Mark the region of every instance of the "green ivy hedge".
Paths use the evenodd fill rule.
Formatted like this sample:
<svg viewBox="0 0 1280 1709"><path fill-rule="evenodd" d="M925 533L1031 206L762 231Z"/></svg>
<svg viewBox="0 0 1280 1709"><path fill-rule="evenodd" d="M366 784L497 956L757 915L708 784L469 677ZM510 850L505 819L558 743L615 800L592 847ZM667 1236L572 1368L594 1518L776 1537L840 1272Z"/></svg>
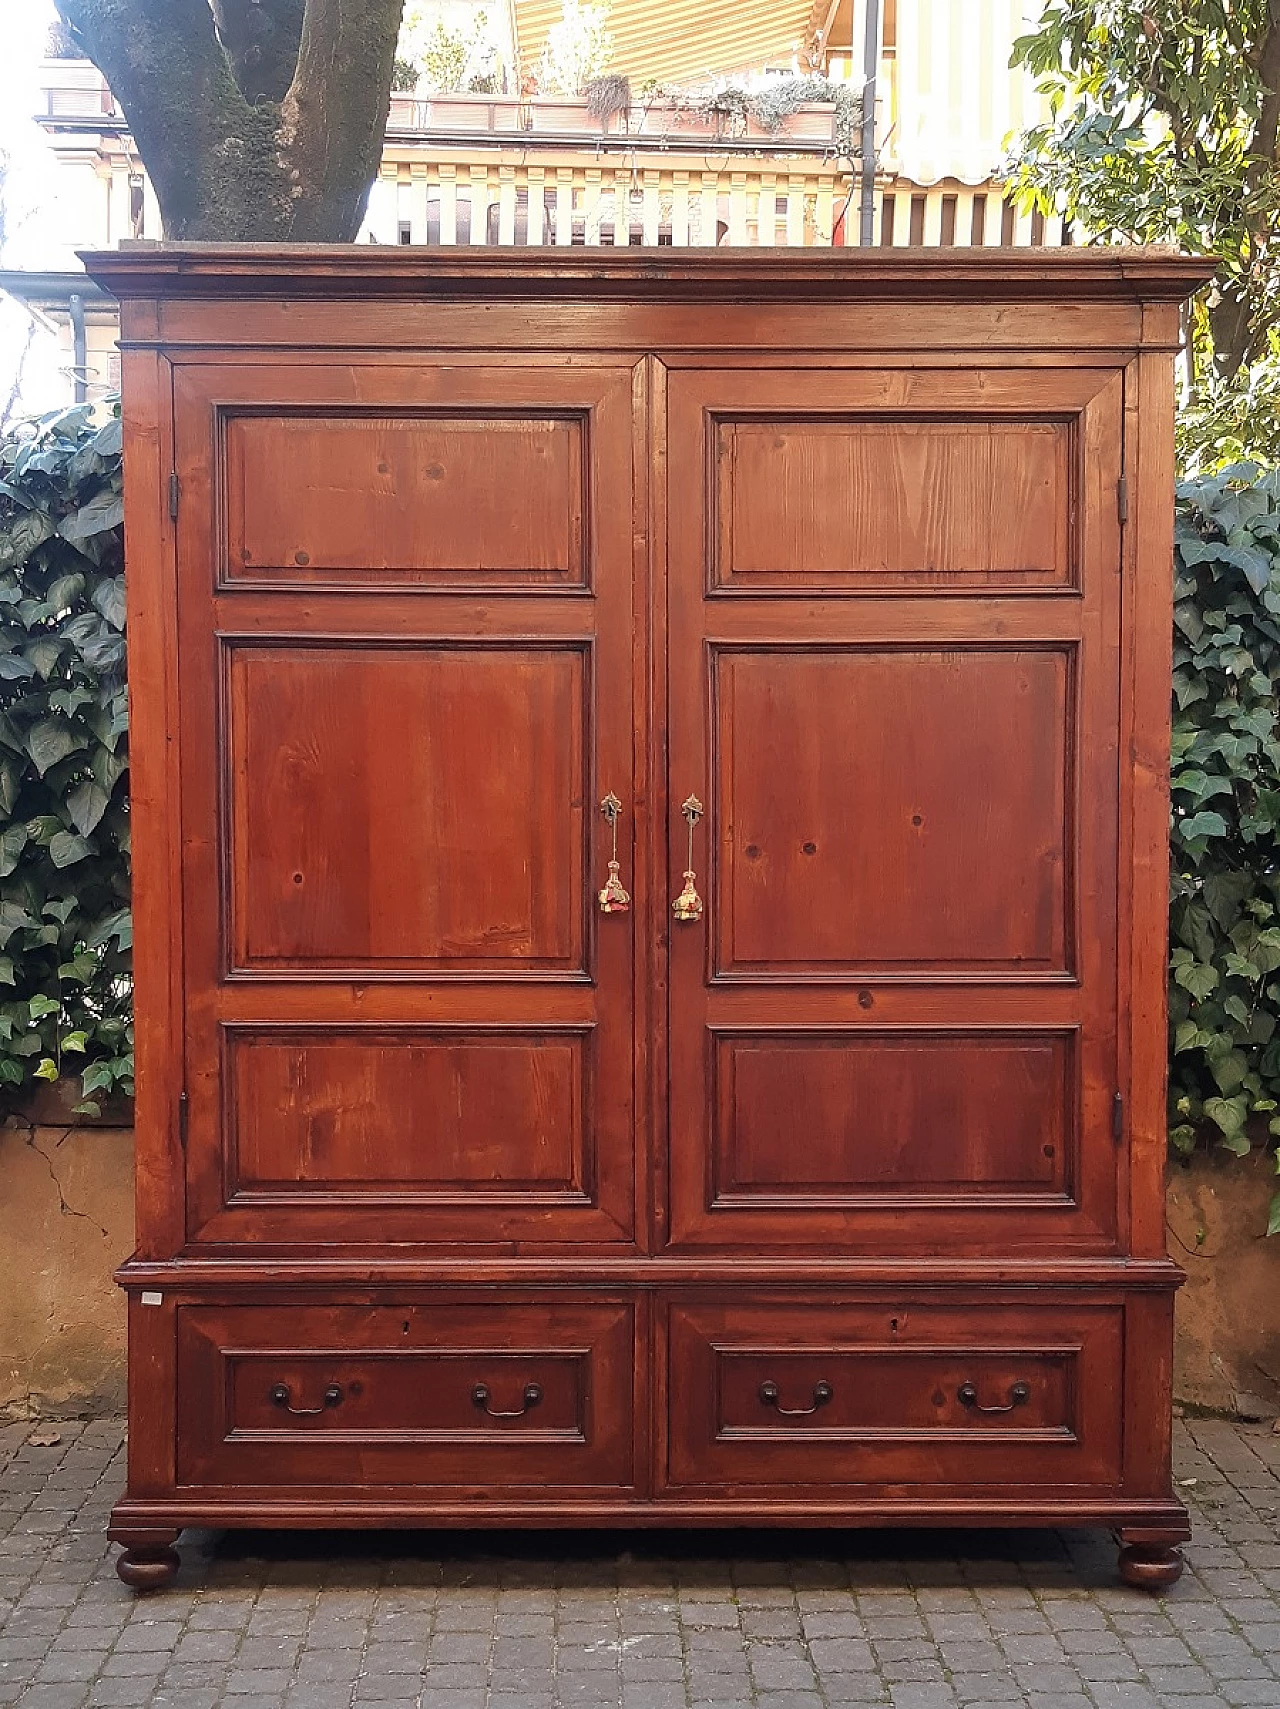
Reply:
<svg viewBox="0 0 1280 1709"><path fill-rule="evenodd" d="M1240 1155L1280 1134L1280 870L1277 860L1280 790L1280 472L1242 463L1179 486L1176 526L1170 1013L1170 1138L1175 1149L1189 1151L1209 1133ZM1280 1231L1280 1192L1272 1201L1269 1233Z"/></svg>
<svg viewBox="0 0 1280 1709"><path fill-rule="evenodd" d="M133 1092L131 949L120 420L96 425L86 405L21 426L0 444L0 1090L10 1102L30 1082L80 1073L83 1112L98 1114L100 1096Z"/></svg>

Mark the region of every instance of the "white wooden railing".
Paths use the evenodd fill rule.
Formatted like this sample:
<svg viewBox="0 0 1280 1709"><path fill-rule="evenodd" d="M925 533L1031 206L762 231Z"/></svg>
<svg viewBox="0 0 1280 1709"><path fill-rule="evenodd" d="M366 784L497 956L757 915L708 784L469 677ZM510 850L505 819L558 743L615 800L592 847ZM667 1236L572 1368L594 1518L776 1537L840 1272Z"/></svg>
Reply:
<svg viewBox="0 0 1280 1709"><path fill-rule="evenodd" d="M361 239L372 242L441 245L561 246L826 246L856 239L858 183L835 162L740 161L721 169L699 169L697 163L612 164L600 158L554 163L461 156L457 159L386 164L372 194ZM925 189L899 182L877 188L874 232L878 244L942 246L1060 244L1068 240L1061 220L1021 214L1003 200L999 187L943 182Z"/></svg>

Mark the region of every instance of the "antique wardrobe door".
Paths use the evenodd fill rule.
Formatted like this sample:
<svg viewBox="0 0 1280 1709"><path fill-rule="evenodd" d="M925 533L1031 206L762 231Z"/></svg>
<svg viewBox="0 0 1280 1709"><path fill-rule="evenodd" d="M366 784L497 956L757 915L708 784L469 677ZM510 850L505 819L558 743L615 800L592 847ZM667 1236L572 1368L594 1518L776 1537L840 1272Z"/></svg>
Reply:
<svg viewBox="0 0 1280 1709"><path fill-rule="evenodd" d="M176 374L186 987L188 994L188 1238L199 1242L276 1243L630 1243L634 1234L633 913L599 909L612 843L600 801L617 796L619 886L630 889L636 787L632 695L632 377L630 369L313 363L302 366L182 366Z"/></svg>
<svg viewBox="0 0 1280 1709"><path fill-rule="evenodd" d="M670 1238L675 1245L804 1246L887 1252L1114 1250L1119 1214L1112 1120L1115 1093L1120 532L1117 508L1122 381L1114 371L682 371L669 382L670 893L697 892L704 914L686 897L671 925ZM690 831L681 806L693 796L706 811Z"/></svg>

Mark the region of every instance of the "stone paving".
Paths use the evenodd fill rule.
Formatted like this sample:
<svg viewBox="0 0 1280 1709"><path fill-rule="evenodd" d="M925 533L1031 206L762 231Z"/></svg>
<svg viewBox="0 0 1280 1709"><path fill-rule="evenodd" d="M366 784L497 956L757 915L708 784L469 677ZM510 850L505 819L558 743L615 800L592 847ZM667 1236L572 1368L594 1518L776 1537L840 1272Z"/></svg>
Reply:
<svg viewBox="0 0 1280 1709"><path fill-rule="evenodd" d="M1182 1582L1162 1600L1117 1585L1114 1544L1102 1533L402 1534L184 1534L182 1573L174 1589L138 1599L117 1582L102 1527L124 1473L119 1422L60 1423L57 1445L30 1444L48 1426L0 1426L0 1704L32 1709L355 1709L747 1709L823 1709L872 1704L911 1709L1021 1705L1036 1709L1280 1709L1280 1434L1206 1419L1177 1424L1177 1475L1197 1529Z"/></svg>

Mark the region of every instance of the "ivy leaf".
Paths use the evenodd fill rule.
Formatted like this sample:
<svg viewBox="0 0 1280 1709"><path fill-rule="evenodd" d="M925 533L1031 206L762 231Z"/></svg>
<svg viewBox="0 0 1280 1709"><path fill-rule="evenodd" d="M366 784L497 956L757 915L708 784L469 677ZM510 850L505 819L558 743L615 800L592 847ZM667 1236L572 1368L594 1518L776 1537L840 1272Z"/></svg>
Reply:
<svg viewBox="0 0 1280 1709"><path fill-rule="evenodd" d="M18 568L25 564L35 550L53 536L57 531L53 519L41 510L28 510L0 522L0 569Z"/></svg>
<svg viewBox="0 0 1280 1709"><path fill-rule="evenodd" d="M1219 985L1219 973L1212 965L1190 961L1176 968L1174 975L1176 983L1185 989L1196 999L1203 1000Z"/></svg>
<svg viewBox="0 0 1280 1709"><path fill-rule="evenodd" d="M51 1058L45 1056L33 1072L36 1079L48 1081L56 1081L59 1076L57 1065Z"/></svg>
<svg viewBox="0 0 1280 1709"><path fill-rule="evenodd" d="M97 1090L109 1090L113 1087L115 1078L111 1067L105 1062L97 1062L90 1065L82 1075L82 1089L88 1095Z"/></svg>
<svg viewBox="0 0 1280 1709"><path fill-rule="evenodd" d="M71 608L83 593L86 585L85 576L79 572L73 572L56 577L50 584L48 595L48 604L58 612Z"/></svg>
<svg viewBox="0 0 1280 1709"><path fill-rule="evenodd" d="M122 449L122 420L117 414L101 428L91 441L92 448L97 457L105 461L119 457Z"/></svg>
<svg viewBox="0 0 1280 1709"><path fill-rule="evenodd" d="M1224 1054L1210 1059L1211 1072L1224 1098L1231 1099L1233 1094L1237 1094L1244 1083L1248 1068L1248 1059L1242 1051L1230 1050ZM1206 1101L1206 1114L1211 1114Z"/></svg>
<svg viewBox="0 0 1280 1709"><path fill-rule="evenodd" d="M120 949L126 949L132 946L132 929L131 910L124 908L114 912L103 919L87 933L85 942L91 948L97 948L114 939Z"/></svg>
<svg viewBox="0 0 1280 1709"><path fill-rule="evenodd" d="M1176 823L1177 828L1184 839L1191 840L1196 838L1213 836L1224 837L1227 833L1227 824L1221 814L1215 811L1202 811Z"/></svg>
<svg viewBox="0 0 1280 1709"><path fill-rule="evenodd" d="M23 824L9 823L0 835L0 878L7 877L13 872L28 841L26 828Z"/></svg>
<svg viewBox="0 0 1280 1709"><path fill-rule="evenodd" d="M64 869L82 860L94 852L93 845L81 835L63 830L53 837L49 845L49 853L54 866L60 869Z"/></svg>
<svg viewBox="0 0 1280 1709"><path fill-rule="evenodd" d="M32 726L27 735L27 750L42 777L59 761L87 746L85 737L60 718L53 717L41 720Z"/></svg>
<svg viewBox="0 0 1280 1709"><path fill-rule="evenodd" d="M126 608L123 576L98 582L91 596L92 603L101 616L118 631L124 631Z"/></svg>
<svg viewBox="0 0 1280 1709"><path fill-rule="evenodd" d="M1212 1097L1204 1099L1204 1115L1218 1126L1226 1141L1233 1141L1242 1137L1248 1109L1247 1099L1240 1095L1229 1097ZM1248 1143L1245 1139L1244 1144L1248 1150Z"/></svg>
<svg viewBox="0 0 1280 1709"><path fill-rule="evenodd" d="M76 829L87 839L100 822L109 804L110 798L106 789L93 779L86 779L73 787L66 797L66 805Z"/></svg>
<svg viewBox="0 0 1280 1709"><path fill-rule="evenodd" d="M82 546L95 536L114 531L123 523L123 499L118 493L107 491L98 494L62 520L57 530L61 537L73 545Z"/></svg>
<svg viewBox="0 0 1280 1709"><path fill-rule="evenodd" d="M51 637L42 637L28 643L24 651L24 656L32 666L36 674L43 680L47 680L57 667L62 655L62 644L58 639Z"/></svg>

